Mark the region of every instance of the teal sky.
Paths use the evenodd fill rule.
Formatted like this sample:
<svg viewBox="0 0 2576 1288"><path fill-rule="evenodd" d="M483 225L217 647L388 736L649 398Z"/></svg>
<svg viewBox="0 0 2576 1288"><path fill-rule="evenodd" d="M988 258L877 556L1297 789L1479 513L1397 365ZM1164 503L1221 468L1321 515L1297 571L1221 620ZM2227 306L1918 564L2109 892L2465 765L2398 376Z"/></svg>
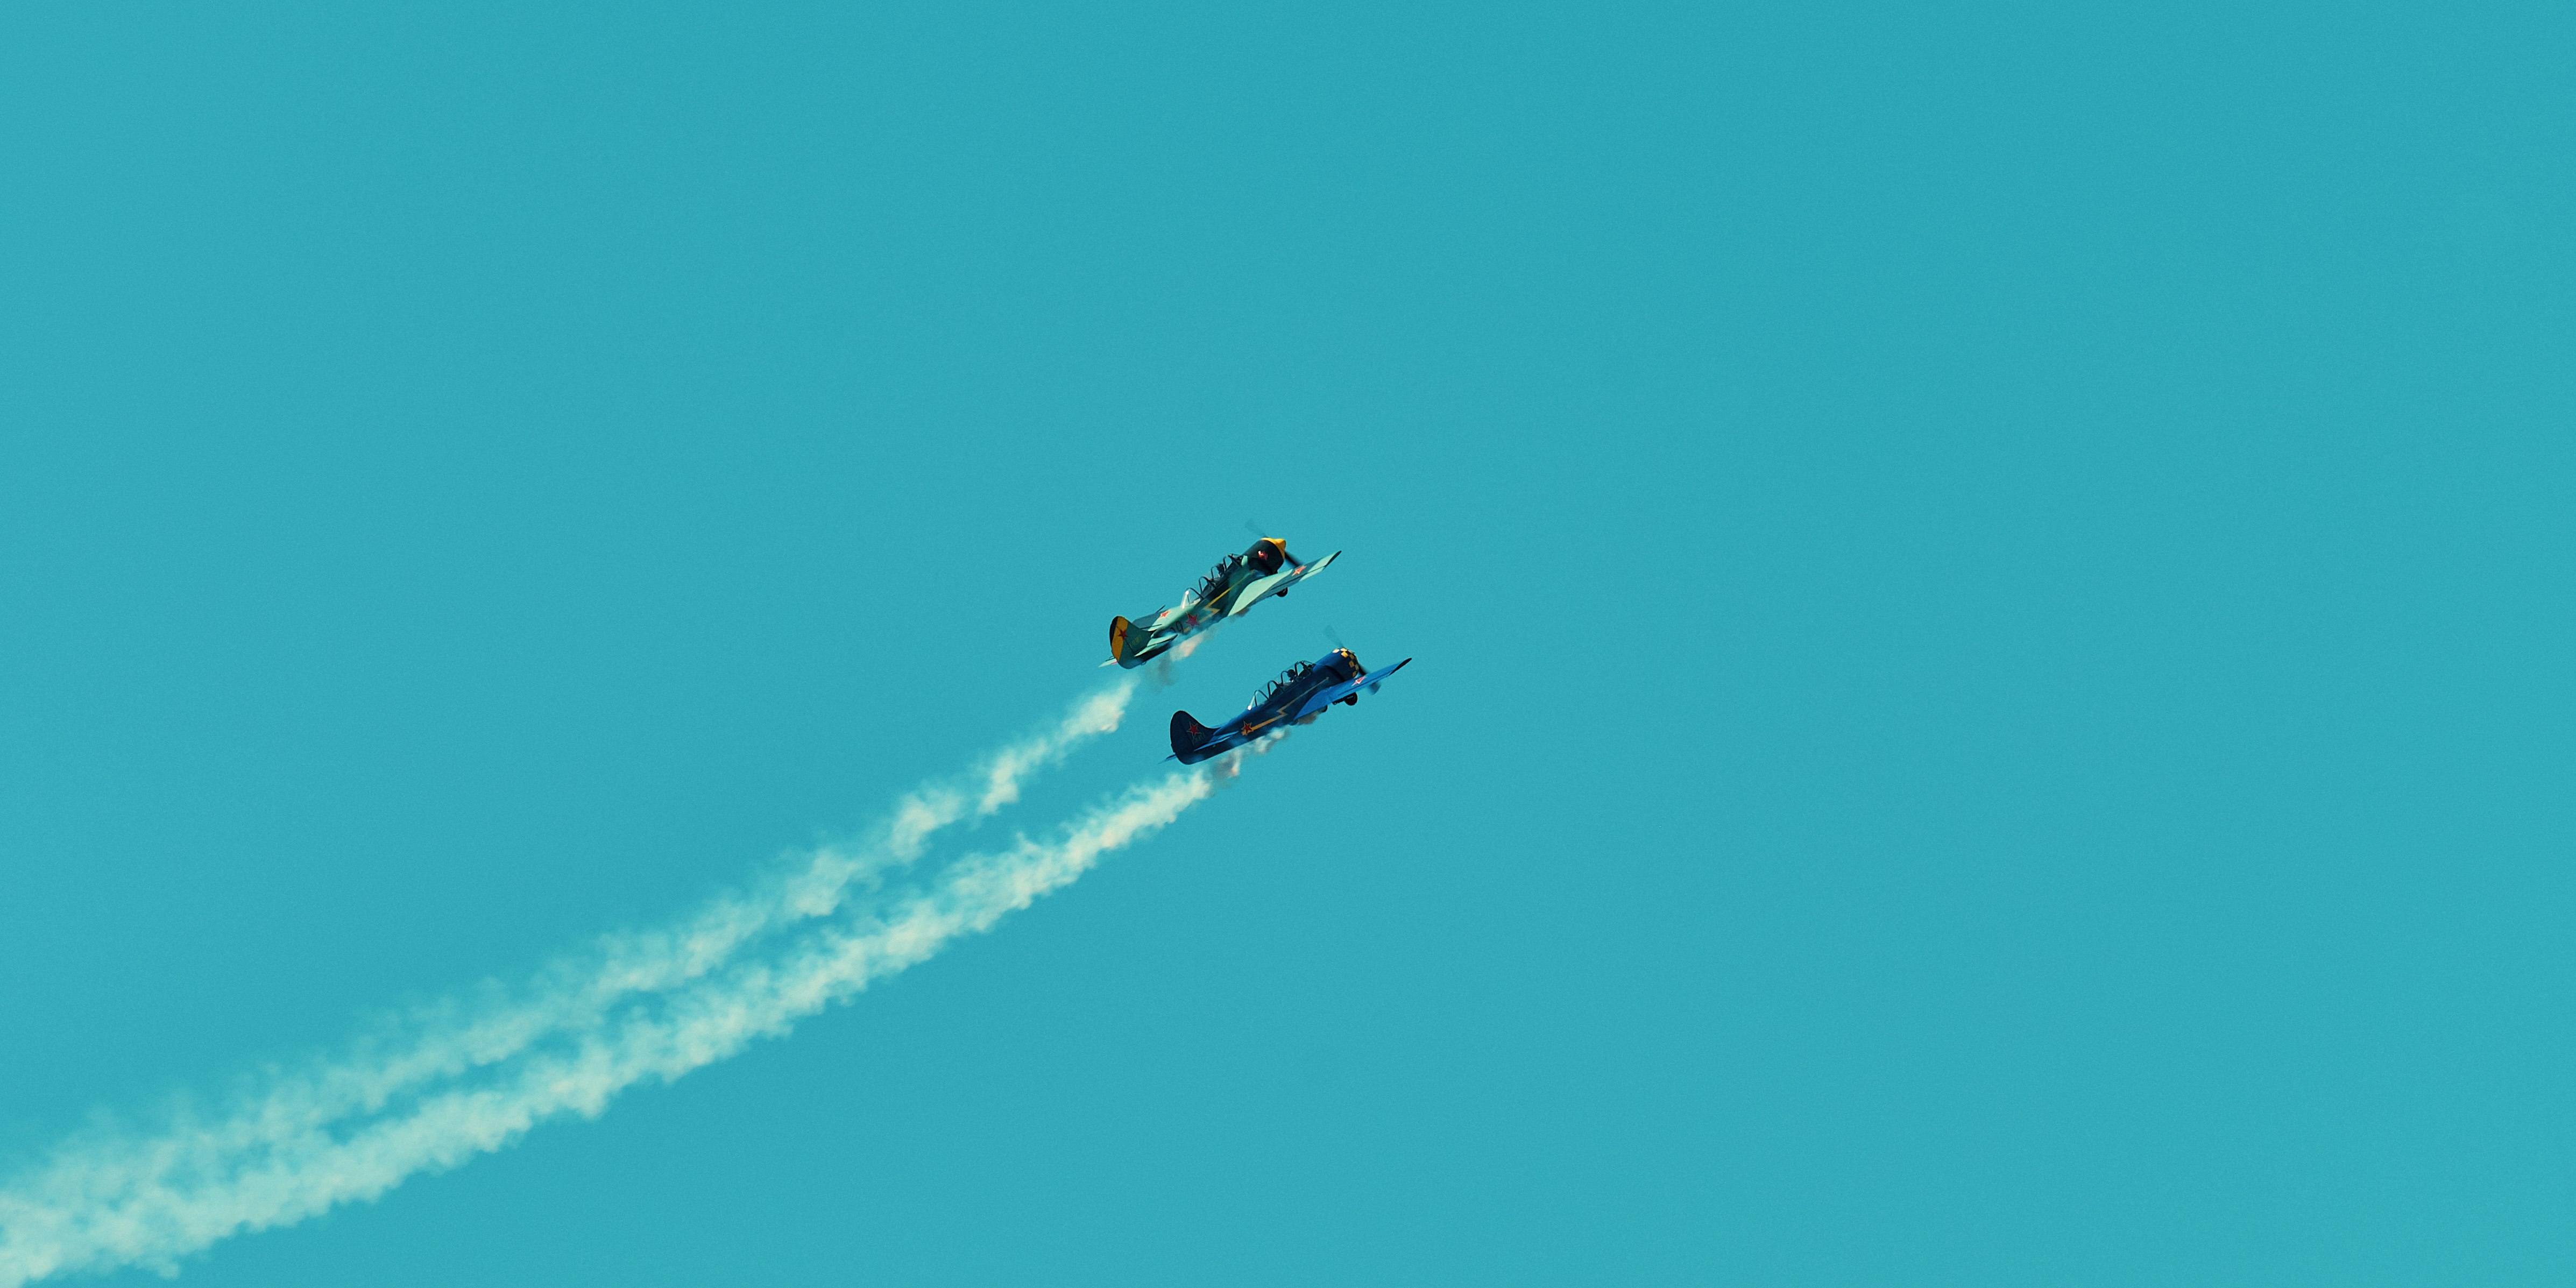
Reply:
<svg viewBox="0 0 2576 1288"><path fill-rule="evenodd" d="M187 1258L189 1285L2421 1284L2565 1282L2576 1275L2573 586L2576 582L2576 18L2563 6L1448 7L382 6L105 4L0 17L0 1189L82 1132L134 1131L340 1049L387 1013L520 978L603 932L656 926L1043 723L1101 680L1107 619L1169 603L1254 520L1334 568L1222 633L1106 737L944 852L995 848L1158 773L1171 709L1221 720L1334 628L1370 665L1417 659L1382 695L1298 733L1224 792L1066 889L773 1042L383 1197Z"/></svg>

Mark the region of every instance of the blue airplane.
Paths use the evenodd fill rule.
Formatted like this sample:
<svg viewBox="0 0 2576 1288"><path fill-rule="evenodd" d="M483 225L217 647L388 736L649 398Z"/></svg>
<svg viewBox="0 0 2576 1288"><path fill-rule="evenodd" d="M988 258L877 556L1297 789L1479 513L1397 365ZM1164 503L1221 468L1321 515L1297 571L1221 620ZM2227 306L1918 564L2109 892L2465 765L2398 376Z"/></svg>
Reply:
<svg viewBox="0 0 2576 1288"><path fill-rule="evenodd" d="M1411 661L1410 657L1376 672L1365 672L1355 654L1345 648L1338 648L1313 662L1297 664L1272 681L1244 712L1216 729L1207 729L1185 711L1175 711L1170 728L1173 757L1185 764L1194 764L1250 742L1270 730L1309 723L1335 702L1355 705L1362 691L1374 693L1382 681Z"/></svg>

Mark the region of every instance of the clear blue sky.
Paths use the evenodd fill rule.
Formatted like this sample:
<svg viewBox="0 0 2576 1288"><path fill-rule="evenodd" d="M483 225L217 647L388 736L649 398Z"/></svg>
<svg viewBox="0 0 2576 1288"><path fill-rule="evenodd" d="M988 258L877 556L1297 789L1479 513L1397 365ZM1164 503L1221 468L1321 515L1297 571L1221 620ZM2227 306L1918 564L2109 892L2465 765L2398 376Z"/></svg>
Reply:
<svg viewBox="0 0 2576 1288"><path fill-rule="evenodd" d="M183 1268L190 1285L898 1285L2551 1283L2576 1277L2571 612L2576 486L2576 23L2565 6L1329 7L258 5L20 7L0 22L0 1059L0 1173L13 1173L104 1109L136 1119L341 1042L382 1011L519 975L599 931L653 924L1048 716L1097 678L1108 616L1168 602L1254 519L1337 566L1228 632L1015 815L1034 827L1153 771L1171 706L1220 717L1334 627L1370 663L1418 659L1379 700L1332 714L1156 840L792 1036L367 1205L223 1244Z"/></svg>

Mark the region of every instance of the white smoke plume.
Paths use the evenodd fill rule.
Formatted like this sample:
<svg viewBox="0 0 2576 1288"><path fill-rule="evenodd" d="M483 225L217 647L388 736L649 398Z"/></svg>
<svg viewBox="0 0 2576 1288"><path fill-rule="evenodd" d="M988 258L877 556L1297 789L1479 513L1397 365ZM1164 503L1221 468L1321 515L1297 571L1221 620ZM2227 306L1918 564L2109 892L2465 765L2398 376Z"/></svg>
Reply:
<svg viewBox="0 0 2576 1288"><path fill-rule="evenodd" d="M800 867L745 893L729 894L665 931L608 937L591 954L553 966L512 998L471 1015L456 1005L413 1016L395 1035L275 1083L211 1119L180 1113L160 1132L106 1134L65 1143L42 1165L0 1185L0 1288L63 1273L138 1265L170 1272L182 1258L233 1234L285 1225L507 1145L535 1124L568 1115L596 1116L617 1093L647 1078L669 1079L730 1055L911 964L1077 877L1100 857L1158 830L1212 790L1206 773L1180 772L1093 809L1051 841L958 859L913 892L879 893L884 873L919 859L931 834L964 818L988 816L1014 800L1025 777L1118 725L1135 685L1128 677L1077 705L1060 724L999 752L965 785L920 789L860 844L819 849Z"/></svg>

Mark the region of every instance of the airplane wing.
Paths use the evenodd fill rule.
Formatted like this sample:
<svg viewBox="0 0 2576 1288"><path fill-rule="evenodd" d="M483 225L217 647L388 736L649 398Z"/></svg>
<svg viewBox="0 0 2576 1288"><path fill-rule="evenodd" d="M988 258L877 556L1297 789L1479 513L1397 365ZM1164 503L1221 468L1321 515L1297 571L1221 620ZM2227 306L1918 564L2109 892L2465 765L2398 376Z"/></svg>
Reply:
<svg viewBox="0 0 2576 1288"><path fill-rule="evenodd" d="M1408 657L1396 663L1368 674L1350 683L1352 690L1365 689L1373 692L1379 683L1409 663L1411 659Z"/></svg>
<svg viewBox="0 0 2576 1288"><path fill-rule="evenodd" d="M1275 573L1246 584L1235 597L1227 616L1241 615L1263 598L1276 594L1283 594L1293 585L1321 571L1342 552L1336 551L1319 560Z"/></svg>

